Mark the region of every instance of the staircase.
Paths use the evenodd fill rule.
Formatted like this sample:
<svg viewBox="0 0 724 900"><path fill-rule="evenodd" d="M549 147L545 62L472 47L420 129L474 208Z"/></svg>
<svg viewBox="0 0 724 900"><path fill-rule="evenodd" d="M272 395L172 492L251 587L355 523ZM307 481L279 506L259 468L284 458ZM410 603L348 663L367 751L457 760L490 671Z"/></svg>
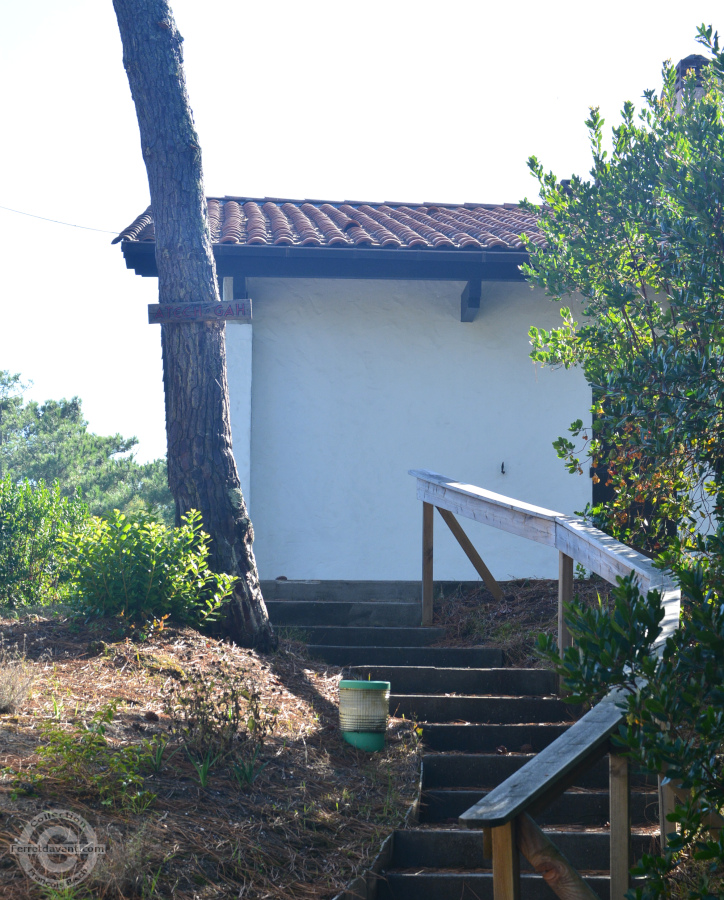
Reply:
<svg viewBox="0 0 724 900"><path fill-rule="evenodd" d="M443 637L443 629L419 627L419 598L402 589L368 583L368 599L335 600L332 593L319 599L321 588L313 583L270 582L263 587L273 625L303 633L311 654L334 665L348 667L351 678L391 681L390 713L419 721L423 729L422 791L419 818L414 828L396 831L385 849L370 897L385 900L481 900L493 898L492 865L481 832L459 827L457 817L563 733L576 718L576 711L556 696L556 677L547 670L504 669L501 651L493 648L439 648L428 646ZM608 762L605 757L534 818L576 869L598 897L609 899ZM658 807L656 782L634 774L631 783L632 859L654 850L658 837ZM521 856L521 896L533 900L554 897L553 892ZM351 900L357 893L342 895Z"/></svg>

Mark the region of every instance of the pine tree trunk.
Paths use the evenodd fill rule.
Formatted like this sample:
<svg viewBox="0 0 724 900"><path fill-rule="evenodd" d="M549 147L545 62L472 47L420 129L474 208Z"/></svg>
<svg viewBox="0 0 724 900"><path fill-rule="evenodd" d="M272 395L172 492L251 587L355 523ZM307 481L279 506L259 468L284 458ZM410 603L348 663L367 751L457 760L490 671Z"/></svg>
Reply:
<svg viewBox="0 0 724 900"><path fill-rule="evenodd" d="M267 651L277 645L263 599L252 548L253 530L245 504L232 451L225 349L225 325L213 321L161 325L162 333L169 486L175 499L177 524L184 513L193 508L201 511L204 528L211 536L212 568L240 576L228 605L227 632L238 643ZM113 0L123 46L123 58L139 122L142 150L148 176L155 231L160 303L218 301L219 297L203 183L201 152L186 91L180 35L166 0Z"/></svg>

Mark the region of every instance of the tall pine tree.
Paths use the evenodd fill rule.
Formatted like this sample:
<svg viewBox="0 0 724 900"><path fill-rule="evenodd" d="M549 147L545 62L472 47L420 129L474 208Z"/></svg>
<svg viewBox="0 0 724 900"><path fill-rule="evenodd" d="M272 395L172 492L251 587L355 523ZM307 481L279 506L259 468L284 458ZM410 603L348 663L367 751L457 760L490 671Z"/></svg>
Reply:
<svg viewBox="0 0 724 900"><path fill-rule="evenodd" d="M253 550L253 529L242 493L232 450L225 351L225 326L221 322L195 322L162 326L169 486L175 498L177 523L185 512L194 508L201 512L205 529L212 536L212 567L238 576L227 619L229 635L239 642L266 651L277 644L261 592ZM220 300L204 193L200 143L194 126L183 70L182 39L166 0L113 0L123 46L123 59L138 117L143 157L146 166L156 235L155 253L159 280L159 303Z"/></svg>

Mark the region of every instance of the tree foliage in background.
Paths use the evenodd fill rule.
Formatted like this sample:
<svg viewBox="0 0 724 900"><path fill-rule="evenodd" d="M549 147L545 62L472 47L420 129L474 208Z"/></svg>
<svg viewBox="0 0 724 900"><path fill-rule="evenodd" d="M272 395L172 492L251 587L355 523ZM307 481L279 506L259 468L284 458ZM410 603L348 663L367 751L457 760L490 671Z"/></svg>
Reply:
<svg viewBox="0 0 724 900"><path fill-rule="evenodd" d="M134 459L131 451L137 443L136 438L125 439L121 435L101 436L88 432L80 399L24 403L22 395L24 387L19 376L0 370L0 477L9 476L15 483L27 479L34 484L44 481L48 485L58 482L61 496L82 498L93 515L109 515L114 508L126 513L146 511L165 522L172 522L174 515L173 501L166 482L166 464L163 458L142 465Z"/></svg>
<svg viewBox="0 0 724 900"><path fill-rule="evenodd" d="M633 104L625 103L621 124L614 128L611 154L604 149L603 120L595 108L587 122L593 157L590 180L578 177L563 185L533 157L528 163L539 183L543 207L538 218L548 246L530 246L530 265L524 268L531 284L542 287L556 301L576 293L582 301L583 321L578 325L567 307L561 308L562 325L550 331L531 328L532 358L548 365L581 366L593 390L592 426L579 419L570 426L571 437L560 437L555 446L571 472L584 473L584 460L589 460L614 491L613 501L590 510L595 522L607 532L653 555L671 543L673 522L684 549L695 541L694 528L707 518L719 521L724 504L724 98L721 86L724 63L716 35L701 26L698 40L709 48L713 62L702 72L699 91L694 73L689 75L677 107L675 68L665 64L663 94L646 91L644 110L636 117Z"/></svg>
<svg viewBox="0 0 724 900"><path fill-rule="evenodd" d="M61 535L72 534L87 518L87 506L75 498L62 497L58 483L49 488L43 481L35 485L27 481L18 483L8 475L0 479L0 605L14 608L26 605L47 604L61 599L65 586L65 551Z"/></svg>

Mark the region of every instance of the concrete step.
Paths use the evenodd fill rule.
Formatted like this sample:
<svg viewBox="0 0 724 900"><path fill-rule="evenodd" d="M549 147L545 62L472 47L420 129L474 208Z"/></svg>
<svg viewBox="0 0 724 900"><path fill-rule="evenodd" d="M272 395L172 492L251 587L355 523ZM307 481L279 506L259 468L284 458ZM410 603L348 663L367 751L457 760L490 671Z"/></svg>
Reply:
<svg viewBox="0 0 724 900"><path fill-rule="evenodd" d="M512 752L520 752L522 747L529 746L533 748L533 752L539 752L563 734L569 726L568 724L482 724L434 724L423 723L422 743L426 750L442 752L491 753L502 747Z"/></svg>
<svg viewBox="0 0 724 900"><path fill-rule="evenodd" d="M395 694L422 694L451 693L512 695L517 696L554 694L557 690L557 677L552 671L541 669L487 668L482 669L464 668L443 668L412 666L382 666L365 665L351 667L351 678L390 681Z"/></svg>
<svg viewBox="0 0 724 900"><path fill-rule="evenodd" d="M535 818L539 825L560 826L572 824L594 827L603 827L608 823L609 811L609 798L607 792L569 790L560 796ZM456 821L460 815L489 793L483 790L434 790L425 791L422 796L421 821L426 823ZM653 792L631 791L631 820L633 825L641 826L658 824L657 794Z"/></svg>
<svg viewBox="0 0 724 900"><path fill-rule="evenodd" d="M421 581L323 580L261 580L261 588L265 601L274 600L300 600L354 602L383 602L387 601L408 602L421 606ZM434 581L434 595L437 599L442 594L448 596L461 590L471 592L482 587L481 582L462 582Z"/></svg>
<svg viewBox="0 0 724 900"><path fill-rule="evenodd" d="M458 721L507 724L520 723L562 723L572 720L574 708L559 699L544 697L454 696L393 694L390 698L390 712L394 715L426 722L451 722Z"/></svg>
<svg viewBox="0 0 724 900"><path fill-rule="evenodd" d="M388 647L393 648L424 647L445 637L445 629L433 627L360 627L325 626L304 626L299 628L308 644L314 646L322 645L356 647Z"/></svg>
<svg viewBox="0 0 724 900"><path fill-rule="evenodd" d="M422 757L422 789L445 788L491 788L496 786L520 769L525 763L534 758L534 753L514 755L478 754L427 754ZM607 757L602 759L576 780L574 787L597 790L609 790L609 762ZM631 776L631 786L654 789L657 783L656 778L639 772L633 772Z"/></svg>
<svg viewBox="0 0 724 900"><path fill-rule="evenodd" d="M336 666L391 665L428 667L435 666L458 668L468 666L477 668L490 667L501 667L503 663L503 652L497 648L433 648L402 646L395 647L381 646L360 647L360 646L326 645L310 644L307 649L311 656Z"/></svg>
<svg viewBox="0 0 724 900"><path fill-rule="evenodd" d="M393 855L390 868L426 868L469 869L492 868L492 861L484 856L481 832L475 830L423 829L394 832ZM576 832L547 830L546 834L576 869L607 870L610 864L610 834L606 832ZM648 834L634 833L632 837L632 858L637 861L646 853L655 852L659 841ZM521 856L521 871L531 871L531 865Z"/></svg>
<svg viewBox="0 0 724 900"><path fill-rule="evenodd" d="M396 626L419 627L421 623L421 614L419 604L393 602L374 602L354 603L326 601L296 600L265 601L273 625L277 627L298 626L305 628L311 626L385 627Z"/></svg>
<svg viewBox="0 0 724 900"><path fill-rule="evenodd" d="M398 873L393 871L385 873L377 882L377 900L493 900L492 873L462 873L452 872ZM520 896L526 900L551 900L555 896L539 874L521 874ZM584 877L587 883L601 900L609 900L609 876L593 875Z"/></svg>

